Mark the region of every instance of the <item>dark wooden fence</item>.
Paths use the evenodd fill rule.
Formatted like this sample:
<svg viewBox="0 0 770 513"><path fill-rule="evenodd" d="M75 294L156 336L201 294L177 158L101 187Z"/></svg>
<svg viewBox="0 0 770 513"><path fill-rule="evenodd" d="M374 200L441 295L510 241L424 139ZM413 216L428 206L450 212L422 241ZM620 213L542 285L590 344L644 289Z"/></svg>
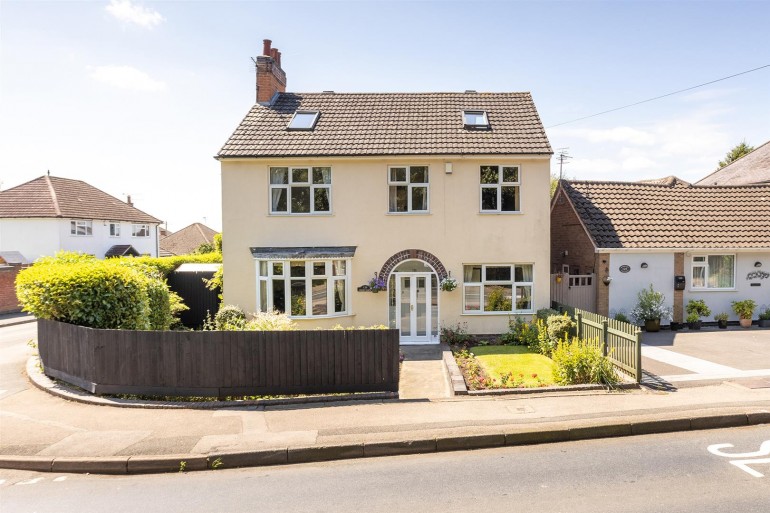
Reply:
<svg viewBox="0 0 770 513"><path fill-rule="evenodd" d="M206 397L384 391L398 391L399 371L399 330L334 330L255 332L205 331L199 332L110 330L89 328L48 320L38 320L38 346L45 373L97 394L132 394L162 396L202 396Z"/></svg>
<svg viewBox="0 0 770 513"><path fill-rule="evenodd" d="M177 293L189 309L181 313L180 318L183 325L190 328L200 328L209 314L213 316L218 311L220 301L218 296L221 292L219 288L210 291L203 279L209 280L213 278L215 271L182 271L178 269L168 275L167 281L169 289Z"/></svg>

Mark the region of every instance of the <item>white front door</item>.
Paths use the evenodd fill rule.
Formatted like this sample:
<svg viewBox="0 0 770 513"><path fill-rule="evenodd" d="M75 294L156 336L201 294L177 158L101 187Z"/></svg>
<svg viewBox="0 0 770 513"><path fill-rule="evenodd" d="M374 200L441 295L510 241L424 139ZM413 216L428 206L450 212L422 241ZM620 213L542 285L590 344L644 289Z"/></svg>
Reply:
<svg viewBox="0 0 770 513"><path fill-rule="evenodd" d="M396 305L397 325L400 332L400 343L405 344L425 344L434 342L431 336L432 316L431 301L431 273L396 273Z"/></svg>

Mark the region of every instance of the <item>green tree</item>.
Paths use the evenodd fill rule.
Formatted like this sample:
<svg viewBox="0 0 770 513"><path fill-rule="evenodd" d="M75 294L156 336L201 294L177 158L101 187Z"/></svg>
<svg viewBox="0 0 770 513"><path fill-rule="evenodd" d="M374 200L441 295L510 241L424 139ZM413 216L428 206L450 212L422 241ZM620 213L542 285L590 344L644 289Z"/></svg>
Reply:
<svg viewBox="0 0 770 513"><path fill-rule="evenodd" d="M723 160L719 161L719 169L724 167L754 150L754 147L747 144L745 140L739 144L734 147L728 152Z"/></svg>
<svg viewBox="0 0 770 513"><path fill-rule="evenodd" d="M557 175L553 174L551 174L550 179L550 196L552 199L554 195L558 186L559 179Z"/></svg>

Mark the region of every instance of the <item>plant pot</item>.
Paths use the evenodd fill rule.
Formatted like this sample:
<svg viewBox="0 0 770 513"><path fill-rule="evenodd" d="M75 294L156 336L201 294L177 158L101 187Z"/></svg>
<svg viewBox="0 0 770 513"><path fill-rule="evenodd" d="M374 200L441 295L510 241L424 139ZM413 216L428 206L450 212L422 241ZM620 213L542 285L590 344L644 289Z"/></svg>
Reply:
<svg viewBox="0 0 770 513"><path fill-rule="evenodd" d="M699 321L692 322L688 322L688 328L691 330L700 330L702 325L702 321L699 320Z"/></svg>
<svg viewBox="0 0 770 513"><path fill-rule="evenodd" d="M727 320L719 320L718 322L717 320L719 329L727 329Z"/></svg>
<svg viewBox="0 0 770 513"><path fill-rule="evenodd" d="M759 327L767 328L770 328L770 319L761 319L758 321Z"/></svg>
<svg viewBox="0 0 770 513"><path fill-rule="evenodd" d="M683 326L682 323L672 322L670 324L670 330L673 331L677 331L681 330Z"/></svg>
<svg viewBox="0 0 770 513"><path fill-rule="evenodd" d="M660 319L648 319L650 320L645 320L645 331L650 332L656 332L660 331Z"/></svg>
<svg viewBox="0 0 770 513"><path fill-rule="evenodd" d="M740 326L744 328L750 328L752 324L752 320L751 319L747 319L741 318L739 321Z"/></svg>

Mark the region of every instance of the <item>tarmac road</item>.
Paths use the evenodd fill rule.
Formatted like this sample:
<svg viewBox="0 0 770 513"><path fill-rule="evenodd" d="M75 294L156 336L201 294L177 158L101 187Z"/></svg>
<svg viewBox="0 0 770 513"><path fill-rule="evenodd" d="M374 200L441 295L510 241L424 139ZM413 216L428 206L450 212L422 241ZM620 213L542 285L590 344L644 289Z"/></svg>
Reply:
<svg viewBox="0 0 770 513"><path fill-rule="evenodd" d="M9 326L0 327L0 398L4 398L27 389L31 386L24 372L25 363L34 350L26 344L31 340L36 339L37 333L37 324L33 322Z"/></svg>
<svg viewBox="0 0 770 513"><path fill-rule="evenodd" d="M599 511L703 513L716 512L766 513L770 504L770 429L766 426L749 427L470 451L305 464L264 468L121 477L53 474L0 470L0 503L2 511L50 513L129 512L286 512L303 511L366 512L526 511L592 513ZM729 455L743 452L743 457Z"/></svg>

